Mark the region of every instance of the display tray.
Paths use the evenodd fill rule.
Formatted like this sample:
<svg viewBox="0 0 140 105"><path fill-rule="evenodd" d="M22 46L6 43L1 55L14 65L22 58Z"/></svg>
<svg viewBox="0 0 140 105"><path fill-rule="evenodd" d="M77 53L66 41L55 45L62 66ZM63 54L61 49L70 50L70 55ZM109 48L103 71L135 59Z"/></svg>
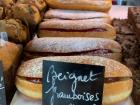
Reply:
<svg viewBox="0 0 140 105"><path fill-rule="evenodd" d="M17 91L15 94L15 95L10 105L42 105L41 101L38 100L38 101L30 99L31 98L25 97L25 96L21 94ZM130 96L128 99L124 101L120 104L118 105L134 105ZM119 104L115 104L113 105L117 105Z"/></svg>

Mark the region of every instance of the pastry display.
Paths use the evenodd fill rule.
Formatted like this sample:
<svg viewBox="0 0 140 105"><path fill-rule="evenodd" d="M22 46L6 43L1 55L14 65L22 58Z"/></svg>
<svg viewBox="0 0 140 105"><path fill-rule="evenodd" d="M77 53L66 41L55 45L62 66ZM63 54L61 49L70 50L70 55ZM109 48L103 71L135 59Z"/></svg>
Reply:
<svg viewBox="0 0 140 105"><path fill-rule="evenodd" d="M3 19L5 20L0 20L0 31L3 32L7 32L9 40L17 43L23 43L24 42L25 43L29 38L29 32L26 26L22 24L22 22L20 20L16 19Z"/></svg>
<svg viewBox="0 0 140 105"><path fill-rule="evenodd" d="M132 91L133 84L133 80L131 79L132 75L130 70L125 66L122 64L118 62L107 58L100 57L94 56L96 57L88 56L60 56L58 57L46 57L34 59L28 61L23 63L19 68L16 77L16 85L18 90L24 95L34 99L42 99L42 66L43 60L59 61L75 63L83 64L98 65L105 66L105 79L103 97L103 105L108 104L113 104L111 105L118 103L118 104L122 101L129 97Z"/></svg>
<svg viewBox="0 0 140 105"><path fill-rule="evenodd" d="M42 11L46 8L46 4L45 0L17 0L17 3L28 4L32 4L36 6L40 11Z"/></svg>
<svg viewBox="0 0 140 105"><path fill-rule="evenodd" d="M43 60L47 60L65 62L82 64L93 65L105 66L104 83L103 96L103 100L102 105L129 105L124 103L132 97L135 105L140 105L140 39L140 6L135 7L115 6L116 8L111 9L112 5L112 0L0 0L0 33L7 33L8 39L3 36L5 34L0 34L0 60L2 63L4 73L6 90L6 95L8 99L17 89L16 95L23 96L23 101L14 100L15 102L18 101L18 105L22 104L29 98L28 102L34 103L34 99L36 103L37 101L42 102L42 78ZM122 8L128 9L125 12ZM9 103L9 98L7 105L11 105ZM82 88L81 84L79 88ZM86 86L90 88L87 84ZM122 12L118 11L122 10Z"/></svg>
<svg viewBox="0 0 140 105"><path fill-rule="evenodd" d="M50 8L66 9L79 10L90 10L99 11L106 12L111 8L112 4L112 0L99 0L101 1L97 0L79 0L81 1L77 0L46 0L46 1L48 4Z"/></svg>
<svg viewBox="0 0 140 105"><path fill-rule="evenodd" d="M121 61L121 46L116 42L112 40L101 38L63 38L51 38L47 37L45 38L38 38L31 41L27 44L24 50L25 51L24 53L27 60L28 57L28 59L45 56L69 56L82 55L99 56L110 58L120 61Z"/></svg>
<svg viewBox="0 0 140 105"><path fill-rule="evenodd" d="M140 6L138 7L130 7L128 10L128 19L131 24L132 24L133 28L134 31L137 36L137 37L139 40L140 42Z"/></svg>

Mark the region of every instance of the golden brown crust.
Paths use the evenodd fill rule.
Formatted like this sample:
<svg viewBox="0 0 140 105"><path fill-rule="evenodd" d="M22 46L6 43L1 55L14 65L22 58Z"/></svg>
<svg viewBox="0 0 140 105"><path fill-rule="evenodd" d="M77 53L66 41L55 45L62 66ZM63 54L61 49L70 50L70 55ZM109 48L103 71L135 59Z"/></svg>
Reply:
<svg viewBox="0 0 140 105"><path fill-rule="evenodd" d="M19 91L23 94L31 98L36 99L41 99L42 97L42 85L40 84L35 84L31 82L29 82L25 80L18 77L16 77L16 86Z"/></svg>
<svg viewBox="0 0 140 105"><path fill-rule="evenodd" d="M111 8L112 4L112 0L99 0L101 1L97 0L92 1L94 0L46 0L49 6L49 7L54 8L64 9L81 10L92 10L106 12Z"/></svg>
<svg viewBox="0 0 140 105"><path fill-rule="evenodd" d="M100 57L82 56L65 56L63 57L47 57L30 60L26 62L23 63L18 70L17 75L16 81L16 85L19 91L23 94L29 97L37 99L42 99L42 85L40 84L35 84L33 83L20 78L17 76L42 78L42 64L43 60L59 61L66 62L76 63L85 64L100 65L105 66L105 78L114 77L130 77L132 76L131 72L127 67L116 61L109 59ZM103 97L103 105L112 104L118 103L118 102L122 101L128 97L131 93L133 85L133 80L128 78L123 80L115 82L107 83L104 84Z"/></svg>
<svg viewBox="0 0 140 105"><path fill-rule="evenodd" d="M103 95L103 105L108 105L112 104L112 105L122 101L126 99L129 95L130 97L130 95L132 91L133 83L132 79L128 79L128 80L119 81L110 83L106 83L104 84ZM42 84L36 84L25 80L18 77L16 79L16 85L19 91L23 94L31 98L38 99L42 99Z"/></svg>
<svg viewBox="0 0 140 105"><path fill-rule="evenodd" d="M132 75L131 71L125 66L122 64L116 61L106 58L94 56L95 57L91 56L60 56L56 57L46 57L34 59L24 62L19 68L17 74L17 75L25 77L33 77L42 78L42 66L43 60L49 60L56 61L69 62L74 63L87 64L98 65L105 66L105 77L131 77Z"/></svg>
<svg viewBox="0 0 140 105"><path fill-rule="evenodd" d="M12 18L19 19L23 21L28 25L37 25L41 20L41 16L39 11L34 5L28 4L18 4L18 3L14 5L7 13L7 17Z"/></svg>
<svg viewBox="0 0 140 105"><path fill-rule="evenodd" d="M36 6L40 11L42 11L46 8L46 4L45 0L17 0L17 3L27 4L31 4Z"/></svg>
<svg viewBox="0 0 140 105"><path fill-rule="evenodd" d="M106 104L104 105L113 105L124 100L129 97L132 91L133 86L133 82L132 79L130 79L126 80L117 82L107 83L109 84L105 83L104 86L103 101L104 104L102 105Z"/></svg>
<svg viewBox="0 0 140 105"><path fill-rule="evenodd" d="M93 32L95 31L87 32L67 32L55 31L43 30L39 30L38 35L38 37L42 38L43 37L85 37L100 38L115 39L116 37L116 33L114 29L113 28L113 32L112 29L109 30L104 32Z"/></svg>
<svg viewBox="0 0 140 105"><path fill-rule="evenodd" d="M12 66L14 61L16 61L14 60L18 58L17 57L20 53L21 52L21 48L15 44L10 42L5 42L7 43L3 46L0 46L0 59L3 63L3 67L5 71L9 70L11 66Z"/></svg>
<svg viewBox="0 0 140 105"><path fill-rule="evenodd" d="M9 92L13 91L14 86L13 82L14 84L15 78L15 73L17 69L17 67L20 61L20 56L22 51L22 47L21 45L17 45L13 43L9 42L5 42L7 43L2 45L0 42L0 60L1 60L3 64L4 76L5 80L6 92L8 96L9 94Z"/></svg>
<svg viewBox="0 0 140 105"><path fill-rule="evenodd" d="M92 11L83 11L85 12L78 10L67 10L55 9L51 9L46 12L44 17L47 19L57 18L60 19L75 20L91 19L98 19L96 18L101 19L106 21L104 22L111 23L111 21L110 17L107 13Z"/></svg>
<svg viewBox="0 0 140 105"><path fill-rule="evenodd" d="M48 37L44 38L38 38L31 41L26 45L25 50L25 51L34 52L48 52L61 53L78 52L87 51L91 51L97 49L108 49L112 51L114 53L119 53L121 52L121 48L120 44L115 41L109 39L99 38L82 38L78 37L64 38L65 37L53 38Z"/></svg>
<svg viewBox="0 0 140 105"><path fill-rule="evenodd" d="M128 80L117 82L110 83L106 84L105 82L104 86L103 99L103 104L107 105L110 104L117 104L115 103L120 102L127 98L131 93L132 92L133 82L131 79ZM38 99L42 99L42 85L40 84L35 84L22 79L17 77L16 80L16 85L19 91L23 94L31 98Z"/></svg>
<svg viewBox="0 0 140 105"><path fill-rule="evenodd" d="M26 42L28 38L29 33L27 27L24 25L23 25L21 21L17 19L6 19L4 20L0 20L0 31L6 31L8 34L9 39L15 42Z"/></svg>

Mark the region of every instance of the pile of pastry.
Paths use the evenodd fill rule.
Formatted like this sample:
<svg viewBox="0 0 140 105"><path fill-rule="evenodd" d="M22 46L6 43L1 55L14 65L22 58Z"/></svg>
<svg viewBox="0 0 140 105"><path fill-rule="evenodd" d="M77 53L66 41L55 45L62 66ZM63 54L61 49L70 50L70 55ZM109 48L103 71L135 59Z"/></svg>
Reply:
<svg viewBox="0 0 140 105"><path fill-rule="evenodd" d="M2 61L4 74L5 80L6 91L7 97L7 105L11 102L10 101L13 97L14 92L15 88L15 78L17 69L20 63L22 58L23 44L26 44L31 38L31 34L34 33L35 30L37 25L41 20L41 14L46 8L46 2L43 0L0 0L0 61Z"/></svg>
<svg viewBox="0 0 140 105"><path fill-rule="evenodd" d="M111 25L111 21L110 17L108 13L112 5L111 0L98 1L88 0L77 1L75 0L47 0L47 3L50 10L46 11L41 22L38 27L37 36L39 38L35 38L27 43L24 49L24 61L19 68L17 72L16 79L16 86L19 92L26 96L32 98L30 99L42 100L42 66L43 60L49 60L67 62L78 63L83 64L100 65L105 66L105 78L103 100L103 104L110 104L114 105L117 104L121 105L122 101L126 101L126 100L130 95L132 91L133 83L132 78L131 80L132 75L131 71L124 65L120 63L122 56L122 49L120 44L114 40L116 37L116 33L115 28Z"/></svg>
<svg viewBox="0 0 140 105"><path fill-rule="evenodd" d="M8 33L8 37L10 41L17 43L25 43L31 39L31 33L32 35L35 31L37 25L38 25L42 18L42 14L44 10L45 11L47 6L45 1L43 0L10 0L1 0L0 3L0 32L6 31Z"/></svg>

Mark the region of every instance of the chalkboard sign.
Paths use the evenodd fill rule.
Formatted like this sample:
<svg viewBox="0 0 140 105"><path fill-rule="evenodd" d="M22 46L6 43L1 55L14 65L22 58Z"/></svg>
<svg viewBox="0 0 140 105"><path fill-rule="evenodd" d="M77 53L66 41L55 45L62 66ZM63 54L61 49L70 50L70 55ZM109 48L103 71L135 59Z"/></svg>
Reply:
<svg viewBox="0 0 140 105"><path fill-rule="evenodd" d="M0 105L6 105L6 100L5 91L4 78L3 73L2 62L0 60Z"/></svg>
<svg viewBox="0 0 140 105"><path fill-rule="evenodd" d="M103 66L87 65L80 64L68 63L52 61L43 61L43 105L102 105L103 83L104 85L104 70L105 68Z"/></svg>

